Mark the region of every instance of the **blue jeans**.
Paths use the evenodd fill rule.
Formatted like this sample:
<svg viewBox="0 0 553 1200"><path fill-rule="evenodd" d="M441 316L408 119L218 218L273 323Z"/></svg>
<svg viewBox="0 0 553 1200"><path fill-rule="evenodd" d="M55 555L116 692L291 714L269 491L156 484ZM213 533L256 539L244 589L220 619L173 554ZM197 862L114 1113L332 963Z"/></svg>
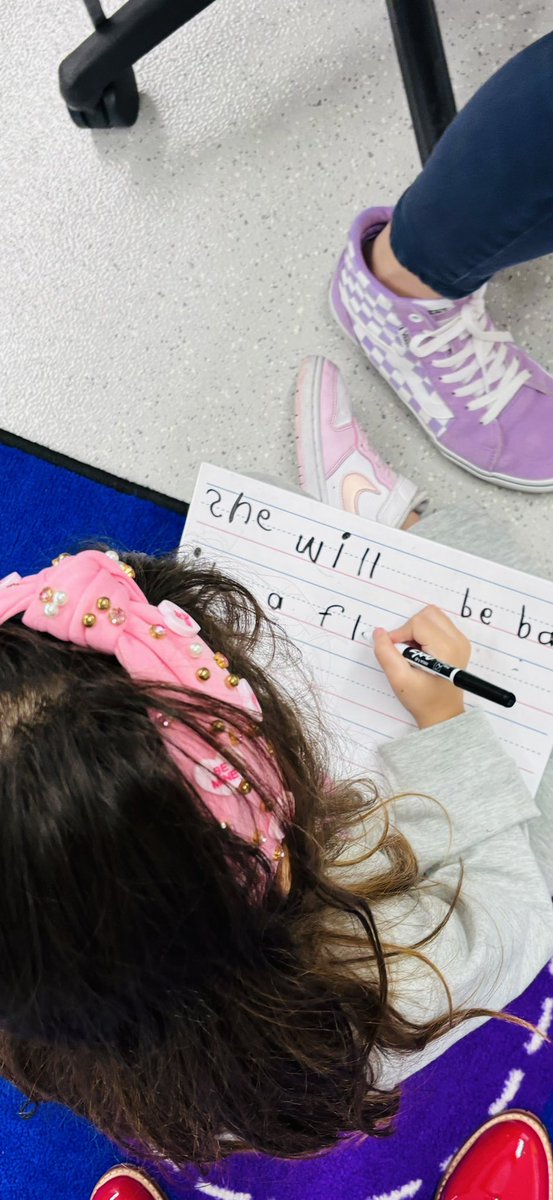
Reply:
<svg viewBox="0 0 553 1200"><path fill-rule="evenodd" d="M402 196L395 209L391 237L391 246L399 262L435 291L451 299L461 298L476 290L498 270L553 252L553 32L518 53L483 85L446 130L417 179Z"/></svg>

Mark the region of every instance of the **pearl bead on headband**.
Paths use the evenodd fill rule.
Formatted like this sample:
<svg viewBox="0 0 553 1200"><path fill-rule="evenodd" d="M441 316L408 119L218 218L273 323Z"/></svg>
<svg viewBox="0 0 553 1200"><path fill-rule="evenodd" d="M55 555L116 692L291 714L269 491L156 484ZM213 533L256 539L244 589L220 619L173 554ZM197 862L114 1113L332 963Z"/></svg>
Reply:
<svg viewBox="0 0 553 1200"><path fill-rule="evenodd" d="M72 555L62 554L38 574L22 577L15 572L0 581L0 624L21 613L22 623L32 629L114 656L132 677L151 682L173 683L193 688L252 713L251 738L244 738L218 718L210 721L210 729L222 741L219 754L198 734L158 713L152 713L168 751L187 781L191 782L221 826L260 848L275 871L284 854L283 829L275 812L263 803L247 776L248 766L260 768L255 744L271 752L259 736L261 706L247 681L233 673L224 654L212 652L199 635L199 627L185 611L166 599L158 606L151 606L134 579L134 569L120 560L117 553L89 550ZM292 797L286 792L276 764L263 760L267 791L274 797L275 810L290 818L292 814ZM242 775L224 758L224 743L234 745L241 741L240 755L247 773Z"/></svg>

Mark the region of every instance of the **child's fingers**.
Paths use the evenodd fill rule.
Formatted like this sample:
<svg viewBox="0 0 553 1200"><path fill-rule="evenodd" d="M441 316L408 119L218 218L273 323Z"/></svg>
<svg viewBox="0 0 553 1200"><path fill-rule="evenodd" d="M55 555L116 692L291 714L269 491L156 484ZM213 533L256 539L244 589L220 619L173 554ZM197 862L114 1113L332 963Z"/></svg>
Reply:
<svg viewBox="0 0 553 1200"><path fill-rule="evenodd" d="M409 643L417 645L435 657L458 667L466 667L470 658L471 645L464 635L443 611L434 606L427 606L390 634L377 627L374 636L374 653L393 690L403 706L414 718L419 727L423 729L460 715L464 710L462 692L447 681L413 667L397 647L397 643Z"/></svg>
<svg viewBox="0 0 553 1200"><path fill-rule="evenodd" d="M436 628L440 629L443 633L454 636L459 634L458 628L446 613L439 607L432 605L422 610L422 613L418 615L423 617L433 629Z"/></svg>
<svg viewBox="0 0 553 1200"><path fill-rule="evenodd" d="M398 649L389 633L377 627L373 636L375 656L396 695L405 709L412 714L421 729L459 715L463 712L463 696L461 691L445 680L414 668ZM425 643L428 650L437 657L460 666L466 666L469 658L470 645L459 632L456 637L433 620L433 613L424 612L405 624L400 631L395 631L399 641L414 641L421 645Z"/></svg>
<svg viewBox="0 0 553 1200"><path fill-rule="evenodd" d="M401 627L390 632L390 637L394 643L403 642L415 642L421 646L431 642L438 635L441 639L445 637L458 639L463 636L447 615L441 610L434 606L428 606L415 615Z"/></svg>
<svg viewBox="0 0 553 1200"><path fill-rule="evenodd" d="M405 685L409 685L412 681L413 675L413 669L403 657L401 653L396 649L388 632L382 629L378 628L374 630L373 639L375 657L385 673L393 689L397 692L402 691Z"/></svg>
<svg viewBox="0 0 553 1200"><path fill-rule="evenodd" d="M429 619L426 615L426 609L411 618L400 627L390 631L391 640L395 643L403 642L404 643L415 642L422 645L422 639L431 627L431 623Z"/></svg>

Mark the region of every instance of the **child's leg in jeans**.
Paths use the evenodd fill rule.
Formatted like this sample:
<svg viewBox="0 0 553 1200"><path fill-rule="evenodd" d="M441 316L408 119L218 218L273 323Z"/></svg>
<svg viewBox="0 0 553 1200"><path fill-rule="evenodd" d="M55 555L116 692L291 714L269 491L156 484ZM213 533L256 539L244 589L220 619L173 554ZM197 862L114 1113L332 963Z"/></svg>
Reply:
<svg viewBox="0 0 553 1200"><path fill-rule="evenodd" d="M415 535L448 545L456 549L467 551L506 565L542 575L542 571L537 563L533 562L525 549L517 541L509 526L488 516L478 510L467 507L451 508L421 518L411 531ZM547 884L553 895L553 755L549 760L535 799L543 818L530 821L528 825L529 839Z"/></svg>

